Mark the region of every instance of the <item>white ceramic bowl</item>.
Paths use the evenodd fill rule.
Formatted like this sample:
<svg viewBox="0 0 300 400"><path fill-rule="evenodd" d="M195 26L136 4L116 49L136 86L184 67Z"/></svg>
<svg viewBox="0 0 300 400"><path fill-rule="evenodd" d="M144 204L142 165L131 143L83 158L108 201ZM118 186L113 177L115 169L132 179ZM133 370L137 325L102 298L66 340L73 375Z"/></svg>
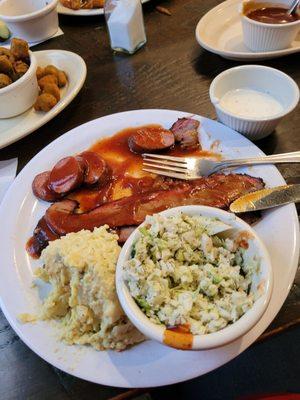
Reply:
<svg viewBox="0 0 300 400"><path fill-rule="evenodd" d="M21 38L29 42L35 42L47 39L53 36L58 31L58 17L57 8L58 0L2 0L0 3L0 17L7 25L13 36Z"/></svg>
<svg viewBox="0 0 300 400"><path fill-rule="evenodd" d="M30 66L27 72L19 79L8 86L0 89L0 118L9 118L21 114L27 110L32 107L35 102L38 95L39 91L36 75L37 63L34 53L30 52Z"/></svg>
<svg viewBox="0 0 300 400"><path fill-rule="evenodd" d="M264 313L269 302L272 290L273 280L273 276L270 259L267 251L263 243L252 228L246 223L231 213L215 208L203 206L184 206L166 210L160 214L167 216L175 215L181 212L191 215L201 215L211 217L217 217L222 221L231 225L235 231L247 231L250 235L248 252L250 256L256 254L260 259L260 271L258 275L253 278L253 284L256 288L261 282L264 286L264 292L260 298L256 301L251 309L247 312L236 322L217 332L203 335L191 335L188 340L192 339L191 349L200 350L213 348L221 346L233 341L246 333L257 323ZM140 234L137 228L128 239L122 249L118 260L116 272L116 287L119 300L124 311L132 322L145 336L165 344L164 339L167 328L163 325L158 325L151 322L138 306L132 297L123 279L123 265L130 257L132 246ZM176 348L182 348L180 343L176 343Z"/></svg>
<svg viewBox="0 0 300 400"><path fill-rule="evenodd" d="M243 30L243 39L246 46L251 50L255 52L260 52L265 51L265 52L285 49L289 47L292 42L296 37L297 34L300 29L300 20L294 22L283 24L269 24L253 20L244 15L241 9L242 26ZM288 9L293 0L285 1L287 0L268 0L263 2L264 5L268 4L272 5L276 4L281 5L285 5ZM255 0L255 2L262 4L261 0Z"/></svg>
<svg viewBox="0 0 300 400"><path fill-rule="evenodd" d="M209 92L211 101L215 108L217 116L220 122L241 133L251 140L257 140L265 137L274 131L281 119L292 111L297 105L299 101L299 88L294 80L284 73L276 69L268 67L256 65L245 65L229 69L220 74L212 81ZM229 91L242 88L245 89L254 89L269 94L278 101L283 106L283 111L275 116L263 118L248 118L239 116L226 110L220 105L220 101L223 95Z"/></svg>

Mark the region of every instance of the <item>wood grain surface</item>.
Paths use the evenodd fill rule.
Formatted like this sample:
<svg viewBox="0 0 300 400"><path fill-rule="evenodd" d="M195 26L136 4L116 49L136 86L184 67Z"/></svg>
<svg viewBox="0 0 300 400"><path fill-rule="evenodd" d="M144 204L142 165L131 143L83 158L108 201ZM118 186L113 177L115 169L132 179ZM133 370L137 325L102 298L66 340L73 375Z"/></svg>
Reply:
<svg viewBox="0 0 300 400"><path fill-rule="evenodd" d="M64 111L46 125L22 140L0 151L0 160L19 157L19 172L35 154L60 135L81 124L101 116L127 110L153 108L175 109L199 114L215 119L215 114L208 95L209 85L216 75L226 69L241 64L236 62L225 60L200 48L196 42L194 33L197 22L208 10L221 2L214 0L172 0L168 1L152 1L144 5L144 15L148 41L146 46L133 56L114 55L110 48L103 17L80 18L60 16L60 25L65 34L35 47L34 50L61 49L72 51L81 55L87 64L88 70L87 79L79 95ZM119 389L103 387L80 380L55 369L41 359L25 346L12 330L2 314L0 314L0 400L17 399L95 399L99 400L111 398L122 399L138 396L142 391L127 391ZM299 150L300 146L300 105L292 114L283 120L276 132L269 137L256 143L262 150L269 154ZM300 322L300 273L299 270L288 298L278 315L261 339L265 339ZM277 68L287 73L300 85L300 53L291 56L259 63ZM288 166L280 169L289 182L300 182L300 166ZM171 17L156 10L157 4L171 11Z"/></svg>

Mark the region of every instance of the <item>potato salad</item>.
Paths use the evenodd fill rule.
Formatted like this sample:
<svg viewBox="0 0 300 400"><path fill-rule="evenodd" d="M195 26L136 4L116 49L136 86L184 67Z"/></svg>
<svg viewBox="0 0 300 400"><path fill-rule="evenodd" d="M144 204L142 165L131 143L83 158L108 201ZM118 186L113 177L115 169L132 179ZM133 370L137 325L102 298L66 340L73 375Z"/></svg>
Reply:
<svg viewBox="0 0 300 400"><path fill-rule="evenodd" d="M169 217L158 215L147 217L146 222L140 229L140 236L134 244L131 251L131 258L124 266L124 278L131 294L139 306L152 322L170 327L189 324L191 334L205 334L215 332L236 321L253 306L257 294L251 291L252 276L259 271L259 261L245 256L247 243L229 238L221 233L231 228L218 219L201 216L191 216L181 213L175 216Z"/></svg>
<svg viewBox="0 0 300 400"><path fill-rule="evenodd" d="M123 350L144 340L143 336L131 323L125 315L119 303L115 288L115 269L120 250L117 240L117 235L108 231L108 226L103 226L95 229L91 232L86 230L69 234L51 242L43 251L41 256L44 266L35 270L35 275L43 281L51 284L51 290L45 299L39 316L34 319L58 320L60 328L60 338L68 344L90 345L99 350L109 349L118 351ZM30 322L34 320L28 313L19 317L24 322Z"/></svg>

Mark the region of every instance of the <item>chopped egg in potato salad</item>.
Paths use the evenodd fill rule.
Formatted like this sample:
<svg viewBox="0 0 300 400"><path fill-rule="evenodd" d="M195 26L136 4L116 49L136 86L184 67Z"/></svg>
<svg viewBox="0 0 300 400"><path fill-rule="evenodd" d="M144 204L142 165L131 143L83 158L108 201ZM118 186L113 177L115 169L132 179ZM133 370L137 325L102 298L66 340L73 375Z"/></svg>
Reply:
<svg viewBox="0 0 300 400"><path fill-rule="evenodd" d="M139 306L152 322L170 327L185 324L189 324L191 334L205 334L215 332L236 321L251 308L259 294L251 291L252 276L259 272L259 262L253 258L244 257L245 248L241 247L238 240L223 237L220 233L232 228L218 219L201 216L191 216L181 213L175 216L167 217L160 215L147 217L146 222L140 229L140 236L132 247L131 258L124 266L124 278L131 294Z"/></svg>
<svg viewBox="0 0 300 400"><path fill-rule="evenodd" d="M88 344L99 350L110 349L120 351L144 340L143 335L133 326L124 313L119 303L115 288L115 269L120 250L117 235L109 232L107 225L93 230L93 232L85 230L75 233L70 233L59 239L50 242L47 248L43 250L41 257L44 265L35 271L35 275L43 281L51 284L51 290L44 300L40 315L35 319L48 320L57 319L61 330L60 338L68 344ZM24 323L32 320L30 315L26 314L20 316Z"/></svg>

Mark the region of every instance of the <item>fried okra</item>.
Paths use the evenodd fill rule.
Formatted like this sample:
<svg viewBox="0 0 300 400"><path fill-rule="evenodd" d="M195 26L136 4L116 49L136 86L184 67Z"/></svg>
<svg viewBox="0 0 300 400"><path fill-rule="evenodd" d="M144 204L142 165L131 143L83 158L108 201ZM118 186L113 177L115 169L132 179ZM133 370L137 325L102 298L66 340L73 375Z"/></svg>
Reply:
<svg viewBox="0 0 300 400"><path fill-rule="evenodd" d="M29 47L28 43L24 40L16 38L13 38L11 41L11 45L10 47L11 53L15 58L17 60L28 60L29 58Z"/></svg>
<svg viewBox="0 0 300 400"><path fill-rule="evenodd" d="M103 8L104 4L104 0L61 0L62 5L68 8L75 10L84 9Z"/></svg>
<svg viewBox="0 0 300 400"><path fill-rule="evenodd" d="M0 73L2 73L11 76L13 73L13 65L9 59L5 55L1 55L3 56L0 56Z"/></svg>
<svg viewBox="0 0 300 400"><path fill-rule="evenodd" d="M48 93L54 96L58 102L60 99L60 92L59 88L56 84L52 83L47 83L49 84L45 84L43 89L43 93Z"/></svg>
<svg viewBox="0 0 300 400"><path fill-rule="evenodd" d="M18 61L16 61L13 65L14 70L16 78L18 79L22 76L28 71L29 67L27 64L20 60Z"/></svg>
<svg viewBox="0 0 300 400"><path fill-rule="evenodd" d="M0 47L0 56L4 56L3 55L7 57L8 58L10 58L11 54L10 50L6 48L2 47Z"/></svg>
<svg viewBox="0 0 300 400"><path fill-rule="evenodd" d="M39 95L34 105L35 110L38 111L42 111L47 112L51 110L57 103L58 102L57 100L52 94L48 93L41 93L43 94Z"/></svg>
<svg viewBox="0 0 300 400"><path fill-rule="evenodd" d="M7 75L2 73L0 73L0 89L5 87L11 84L12 82L11 78Z"/></svg>
<svg viewBox="0 0 300 400"><path fill-rule="evenodd" d="M10 51L10 50L3 47L0 47L0 56L6 56L9 60L11 63L15 62L15 58Z"/></svg>
<svg viewBox="0 0 300 400"><path fill-rule="evenodd" d="M67 83L67 77L64 71L60 70L54 65L48 65L45 67L38 67L36 73L36 74L41 92L34 106L35 110L40 111L46 112L52 109L57 103L60 99L60 89L58 88L64 87Z"/></svg>
<svg viewBox="0 0 300 400"><path fill-rule="evenodd" d="M39 66L38 65L36 72L37 80L40 80L44 75L45 77L45 69Z"/></svg>
<svg viewBox="0 0 300 400"><path fill-rule="evenodd" d="M82 8L85 9L92 9L93 7L93 0L87 0L87 1L83 3Z"/></svg>
<svg viewBox="0 0 300 400"><path fill-rule="evenodd" d="M36 73L38 81L39 81L43 78L48 75L53 75L57 77L58 82L56 83L54 78L50 78L52 84L53 83L58 84L59 89L60 88L64 87L67 83L68 80L66 75L64 71L60 70L56 67L53 65L49 65L44 68L40 67L38 67ZM42 86L46 83L42 80L41 84ZM48 81L48 77L46 80L48 84L49 83Z"/></svg>
<svg viewBox="0 0 300 400"><path fill-rule="evenodd" d="M45 85L48 84L53 84L58 85L58 80L56 76L54 75L46 75L44 76L38 80L38 84L41 89L42 90L43 90Z"/></svg>
<svg viewBox="0 0 300 400"><path fill-rule="evenodd" d="M58 74L58 85L61 89L63 87L67 84L67 80L68 82L67 76L65 72L60 70Z"/></svg>
<svg viewBox="0 0 300 400"><path fill-rule="evenodd" d="M57 69L54 65L49 65L44 68L44 75L54 75L58 78L59 71L58 67Z"/></svg>
<svg viewBox="0 0 300 400"><path fill-rule="evenodd" d="M93 0L93 8L103 8L104 6L104 0Z"/></svg>
<svg viewBox="0 0 300 400"><path fill-rule="evenodd" d="M28 43L22 39L14 38L11 42L11 46L10 50L0 46L0 89L9 85L23 76L27 72L30 67L30 59ZM48 65L44 67L37 66L36 75L40 90L40 94L37 99L34 105L34 109L38 111L42 111L46 112L51 110L60 100L60 88L65 86L68 81L66 73L53 65Z"/></svg>
<svg viewBox="0 0 300 400"><path fill-rule="evenodd" d="M68 8L75 10L79 10L81 7L81 0L61 0L62 5Z"/></svg>

